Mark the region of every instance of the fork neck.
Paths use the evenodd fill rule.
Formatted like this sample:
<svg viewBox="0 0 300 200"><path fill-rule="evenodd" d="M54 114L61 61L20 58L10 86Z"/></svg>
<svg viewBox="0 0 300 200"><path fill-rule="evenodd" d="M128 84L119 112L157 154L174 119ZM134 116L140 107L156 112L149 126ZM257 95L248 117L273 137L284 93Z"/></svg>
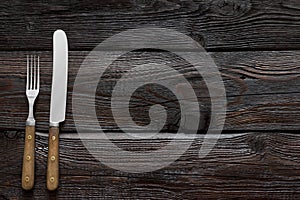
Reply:
<svg viewBox="0 0 300 200"><path fill-rule="evenodd" d="M28 117L26 121L26 125L31 126L35 126L35 121L33 113L33 104L30 100L29 103L29 112Z"/></svg>

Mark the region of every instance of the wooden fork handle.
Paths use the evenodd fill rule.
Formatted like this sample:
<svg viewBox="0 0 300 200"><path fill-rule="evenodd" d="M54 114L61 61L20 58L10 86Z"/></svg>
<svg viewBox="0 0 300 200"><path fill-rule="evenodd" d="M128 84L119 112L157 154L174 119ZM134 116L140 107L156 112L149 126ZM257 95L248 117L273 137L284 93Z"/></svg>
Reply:
<svg viewBox="0 0 300 200"><path fill-rule="evenodd" d="M25 190L29 190L33 188L34 184L34 172L35 164L34 166L35 158L34 160L35 154L35 126L26 126L25 135L24 155L23 158L22 178L22 188Z"/></svg>
<svg viewBox="0 0 300 200"><path fill-rule="evenodd" d="M59 127L50 127L49 134L48 154L48 158L47 175L47 186L48 190L52 191L57 189L59 181Z"/></svg>

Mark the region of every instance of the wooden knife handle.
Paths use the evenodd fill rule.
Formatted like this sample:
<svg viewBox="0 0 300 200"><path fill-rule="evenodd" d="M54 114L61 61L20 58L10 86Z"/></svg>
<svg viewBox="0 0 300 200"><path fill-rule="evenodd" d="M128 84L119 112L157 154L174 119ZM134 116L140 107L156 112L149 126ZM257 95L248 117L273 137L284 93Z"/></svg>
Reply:
<svg viewBox="0 0 300 200"><path fill-rule="evenodd" d="M47 175L47 186L48 190L52 191L57 189L59 181L59 127L50 127L49 134L48 154L48 158Z"/></svg>
<svg viewBox="0 0 300 200"><path fill-rule="evenodd" d="M23 158L22 178L22 188L25 190L29 190L33 188L34 184L34 171L35 165L34 167L35 158L34 160L35 154L35 126L26 126L25 135L24 155Z"/></svg>

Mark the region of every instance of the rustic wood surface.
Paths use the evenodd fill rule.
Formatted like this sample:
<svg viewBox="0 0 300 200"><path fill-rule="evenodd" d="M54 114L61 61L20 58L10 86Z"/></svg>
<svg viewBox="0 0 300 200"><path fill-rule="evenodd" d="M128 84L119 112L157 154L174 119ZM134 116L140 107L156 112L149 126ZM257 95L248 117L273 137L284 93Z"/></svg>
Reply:
<svg viewBox="0 0 300 200"><path fill-rule="evenodd" d="M300 126L300 70L299 66L300 54L300 4L298 0L167 0L138 0L72 1L60 0L35 2L16 0L0 2L0 160L0 199L177 199L300 199ZM120 79L122 74L134 66L152 62L165 64L179 71L189 81L197 95L201 117L198 134L192 146L177 161L162 169L152 172L140 174L127 173L114 170L97 161L85 148L77 135L72 114L72 92L75 79L81 64L88 53L97 45L109 37L128 29L155 26L177 30L189 36L199 43L210 53L221 73L226 89L228 105L224 130L214 149L205 158L199 159L198 152L205 132L210 122L210 100L205 83L192 66L173 54L156 50L142 50L131 52L121 57L112 64L99 82L95 100L98 120L107 135L122 136L120 130L114 121L111 113L110 98L114 84ZM66 32L69 42L69 70L67 110L66 121L62 124L60 136L60 184L57 191L49 192L46 187L48 144L48 129L52 65L52 34L57 29L62 29ZM150 121L148 111L150 106L159 103L168 109L168 117L160 139L138 140L118 139L113 142L127 151L150 151L164 146L169 140L163 138L174 134L178 129L180 108L176 97L161 87L141 88L131 96L131 114L137 125L147 125ZM21 185L25 125L28 109L25 93L26 59L27 54L40 54L41 72L41 86L35 112L36 120L35 188L31 191L23 191ZM169 71L138 71L136 77L159 74L169 79ZM189 92L181 82L176 82L179 92ZM83 102L82 106L91 106L90 102ZM177 139L181 141L189 140L188 137ZM171 44L178 41L162 41ZM118 46L126 47L122 42ZM100 139L99 144L106 145ZM88 95L85 91L81 96Z"/></svg>
<svg viewBox="0 0 300 200"><path fill-rule="evenodd" d="M255 51L253 52L216 52L211 54L222 75L226 89L228 105L225 130L234 130L238 131L249 130L300 130L300 94L298 90L300 86L300 70L298 61L300 60L300 51L290 51L266 52ZM117 129L110 111L110 98L114 83L120 78L120 74L133 66L150 62L156 62L166 64L180 71L192 84L199 98L202 117L201 129L205 129L209 118L209 96L204 82L191 66L171 54L150 52L135 52L116 61L108 71L99 84L96 96L97 112L104 130L113 130ZM0 90L2 110L0 110L0 129L6 129L23 130L28 111L24 88L26 76L26 61L23 56L30 52L21 52L10 52L0 53L1 90ZM162 103L173 111L169 113L169 120L163 130L168 131L174 131L178 126L178 114L180 110L175 101L165 90L159 88L148 91L145 88L133 95L132 102L133 106L132 113L136 113L136 121L140 123L146 123L149 119L146 106L158 103ZM41 56L41 81L40 94L36 102L37 131L48 131L50 93L51 95L52 52L34 52ZM62 127L62 131L74 132L75 130L72 114L72 88L78 69L88 52L77 52L71 51L69 59L69 76L67 112L66 120ZM150 71L136 72L138 77L146 76ZM90 106L91 102L82 102L83 106ZM86 79L92 79L93 75L89 74ZM168 81L168 70L165 76ZM163 72L150 72L154 74ZM83 91L82 95L86 95Z"/></svg>
<svg viewBox="0 0 300 200"><path fill-rule="evenodd" d="M86 198L130 198L181 199L186 198L197 199L223 199L244 197L244 199L297 199L300 194L300 171L299 167L300 151L300 139L298 135L287 133L257 133L251 132L240 134L230 134L222 135L212 152L205 159L199 159L197 153L200 146L197 139L190 149L173 164L158 171L140 174L132 174L113 170L94 159L87 151L76 134L65 134L61 136L60 145L60 187L56 193L46 192L46 180L47 148L48 142L46 133L37 133L36 156L36 180L35 189L31 192L22 191L20 186L21 176L22 151L24 143L23 138L23 133L14 133L10 132L9 137L0 135L0 158L8 161L0 163L0 172L7 178L0 186L0 197L17 200L20 195L30 198L32 194L36 199L52 197L77 199ZM125 149L137 150L147 148L158 148L164 140L146 140L142 141L130 140L114 140Z"/></svg>
<svg viewBox="0 0 300 200"><path fill-rule="evenodd" d="M71 50L80 49L86 49L90 50L101 41L115 34L128 29L149 26L159 26L165 28L175 29L190 36L209 50L272 49L300 49L300 17L299 13L300 5L297 0L204 0L171 1L157 0L152 1L144 0L131 0L97 1L93 0L81 1L57 1L35 3L13 0L15 1L4 1L0 6L0 19L2 23L0 31L0 48L5 50L26 49L45 49L52 50L52 34L57 29L64 29L68 35Z"/></svg>

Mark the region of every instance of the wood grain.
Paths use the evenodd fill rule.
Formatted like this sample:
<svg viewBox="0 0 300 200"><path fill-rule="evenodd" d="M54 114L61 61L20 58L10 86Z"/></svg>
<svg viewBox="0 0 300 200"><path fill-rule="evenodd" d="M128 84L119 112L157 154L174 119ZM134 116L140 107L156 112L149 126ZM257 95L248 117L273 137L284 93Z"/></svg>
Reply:
<svg viewBox="0 0 300 200"><path fill-rule="evenodd" d="M22 188L26 190L28 190L32 189L34 185L35 163L35 126L26 126L25 137L24 141L25 140L23 157L22 176Z"/></svg>
<svg viewBox="0 0 300 200"><path fill-rule="evenodd" d="M238 198L242 196L246 199L298 199L300 188L300 156L300 138L298 134L284 133L258 133L230 134L222 135L218 142L209 155L202 159L198 159L198 152L202 139L197 138L188 151L175 162L169 166L153 172L138 174L127 173L114 170L102 164L91 156L78 138L77 134L61 134L60 143L60 181L60 188L55 192L47 192L45 175L47 159L47 150L48 142L46 133L37 133L36 140L36 184L34 192L23 192L19 185L20 179L23 146L24 144L23 133L6 132L6 134L0 134L0 158L4 162L0 162L0 169L1 175L0 196L5 199L13 199L21 196L25 198L70 198L74 199L91 198L108 198L119 199L130 198L163 199L193 199L197 198L212 199L218 199ZM115 139L114 143L127 150L144 152L158 148L166 144L166 139L132 140ZM107 133L108 137L115 133ZM189 138L181 138L182 142ZM3 135L10 135L9 139ZM7 159L12 157L15 159Z"/></svg>
<svg viewBox="0 0 300 200"><path fill-rule="evenodd" d="M249 130L299 130L300 97L299 89L300 85L299 72L300 51L290 51L268 52L261 51L259 52L216 52L210 54L213 58L221 73L225 85L228 104L228 108L224 130L234 130L238 131ZM151 52L144 51L129 53L115 61L106 71L98 85L95 102L98 119L103 130L119 130L112 117L110 97L115 84L128 69L147 63L161 63L171 67L181 73L192 86L197 95L201 113L201 121L199 125L199 130L205 130L209 124L210 114L210 100L206 86L199 74L195 72L195 68L183 60L169 53L163 52ZM0 84L0 129L22 130L23 125L22 121L26 120L27 112L27 105L25 93L26 66L25 59L26 52L0 52ZM175 96L166 89L154 85L150 87L142 87L132 95L130 111L135 122L139 125L144 125L150 122L148 112L150 105L161 104L167 108L168 112L167 122L162 131L176 131L179 125L180 113L179 105ZM51 90L52 52L34 52L40 55L41 71L41 81L40 94L37 100L36 108L37 130L42 131L48 131L50 96ZM66 120L62 127L62 132L70 132L75 131L72 113L72 94L74 82L79 68L88 52L70 52L69 65L68 99ZM163 71L144 70L138 72L129 80L134 81L150 74L159 75L167 80L171 78L169 70ZM99 78L89 74L85 76L87 86L93 78ZM83 106L93 106L93 102L82 102ZM180 91L181 82L174 82ZM82 96L87 95L87 91L82 91ZM187 92L183 86L182 91ZM189 94L184 100L188 100ZM125 97L131 94L124 94Z"/></svg>
<svg viewBox="0 0 300 200"><path fill-rule="evenodd" d="M100 0L73 1L59 0L33 2L16 0L12 1L5 0L0 3L0 172L0 199L179 199L300 199L300 137L298 133L300 121L300 72L299 68L300 52L300 5L298 0L152 0ZM209 51L220 71L225 85L228 104L224 131L214 148L205 158L199 159L198 153L205 131L210 123L211 105L207 87L202 78L189 63L169 53L151 49L132 52L121 57L110 66L99 82L96 92L95 106L98 120L106 134L117 146L127 151L144 152L156 150L169 143L170 139L178 129L179 123L183 120L180 116L180 105L174 94L159 85L147 85L124 97L131 95L130 113L136 125L143 126L150 123L149 110L152 105L161 104L167 111L167 120L158 138L134 140L124 139L122 133L115 122L111 110L111 97L114 86L124 73L135 66L153 62L167 65L181 73L190 83L198 98L196 102L190 100L190 90L181 82L174 82L178 93L182 94L186 103L199 104L201 117L197 137L187 152L182 155L175 153L162 156L181 156L173 164L156 171L139 174L127 173L115 170L96 160L89 152L77 135L72 114L72 94L74 82L80 66L88 52L109 37L128 29L154 27L174 29L191 37ZM48 140L48 129L52 65L52 34L57 29L62 29L67 33L70 51L67 112L66 121L62 124L60 138L60 187L55 191L48 191L47 184ZM37 127L36 143L35 188L29 191L22 190L22 166L24 146L24 125L28 112L27 100L25 95L26 65L26 54L41 54L41 89L35 108ZM143 70L124 80L131 82L153 74L167 80L172 77L169 70ZM134 163L145 165L140 159L126 156L116 161L124 165L128 164L124 159ZM183 48L176 50L185 51L186 43L171 39L160 42L170 45L180 44ZM90 85L94 75L86 74L84 85ZM98 138L98 145L96 149L105 148L106 142ZM115 45L127 49L127 38ZM84 109L93 106L93 102L81 102ZM190 135L176 139L180 142L191 140ZM88 89L81 92L80 97L90 95ZM115 106L120 107L124 102L123 98ZM158 112L157 121L163 120ZM196 110L189 109L191 116ZM127 124L126 130L134 129ZM152 133L143 132L139 134L147 135ZM138 132L136 126L133 131Z"/></svg>
<svg viewBox="0 0 300 200"><path fill-rule="evenodd" d="M283 1L279 0L210 0L204 1L198 0L194 1L160 0L149 1L131 0L98 1L94 0L82 1L77 0L72 2L66 1L35 2L10 1L6 0L0 4L0 18L1 22L0 37L0 50L7 50L52 49L52 34L57 29L64 29L69 37L70 50L90 50L105 39L123 31L135 28L155 26L177 30L190 36L195 40L201 43L209 51L231 50L245 50L254 49L275 50L300 49L300 24L299 3L294 0Z"/></svg>

